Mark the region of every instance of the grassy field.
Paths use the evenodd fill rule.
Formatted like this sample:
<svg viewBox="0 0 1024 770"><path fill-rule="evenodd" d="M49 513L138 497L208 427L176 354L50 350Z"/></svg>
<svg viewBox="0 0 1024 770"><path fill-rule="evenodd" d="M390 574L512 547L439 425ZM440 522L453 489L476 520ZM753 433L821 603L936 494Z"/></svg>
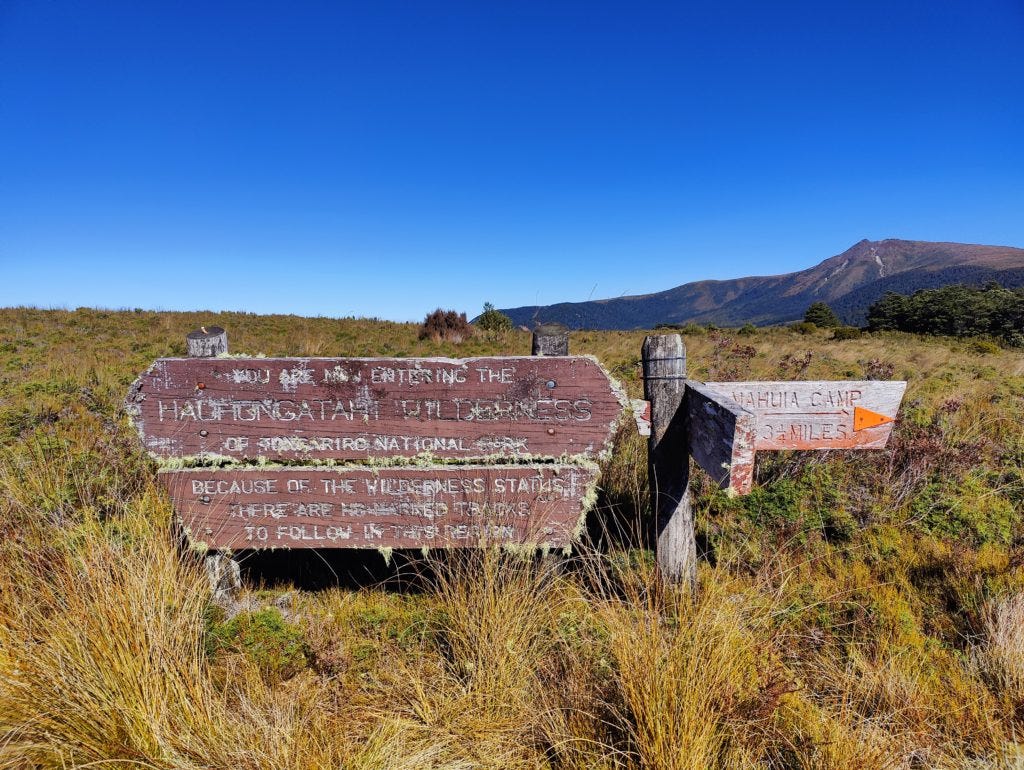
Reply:
<svg viewBox="0 0 1024 770"><path fill-rule="evenodd" d="M729 500L696 472L694 486L701 563L697 601L659 583L649 553L630 540L647 516L646 443L627 428L620 432L590 529L599 535L568 562L479 551L384 562L377 554L331 557L320 567L307 562L294 584L278 559L248 564L242 610L230 616L212 605L200 562L178 549L170 530L171 510L121 408L130 383L155 357L184 354L184 334L203 323L228 328L232 351L278 355L432 355L527 354L529 334L480 335L457 346L418 340L415 326L383 322L251 315L4 309L0 322L0 768L332 768L386 770L430 768L573 768L730 769L1024 768L1024 356L989 344L885 334L838 341L824 331L802 334L784 329L686 334L691 376L701 379L906 378L909 388L890 448L878 452L763 454L753 495ZM639 355L643 333L573 333L571 352L595 354L635 397L641 394Z"/></svg>

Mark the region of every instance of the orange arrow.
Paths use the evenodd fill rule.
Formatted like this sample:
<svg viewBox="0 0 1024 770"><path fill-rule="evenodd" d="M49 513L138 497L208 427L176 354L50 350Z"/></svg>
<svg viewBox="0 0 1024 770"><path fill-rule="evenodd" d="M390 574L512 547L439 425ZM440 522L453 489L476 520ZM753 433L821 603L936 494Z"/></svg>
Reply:
<svg viewBox="0 0 1024 770"><path fill-rule="evenodd" d="M894 417L884 415L862 407L856 406L854 409L854 430L858 431L883 425L894 421Z"/></svg>

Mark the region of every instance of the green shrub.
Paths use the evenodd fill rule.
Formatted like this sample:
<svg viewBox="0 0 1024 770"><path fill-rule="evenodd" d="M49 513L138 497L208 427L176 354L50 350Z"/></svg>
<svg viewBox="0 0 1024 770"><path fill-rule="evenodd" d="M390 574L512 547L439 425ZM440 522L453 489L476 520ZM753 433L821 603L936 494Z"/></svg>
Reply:
<svg viewBox="0 0 1024 770"><path fill-rule="evenodd" d="M804 321L802 322L798 322L790 325L789 329L797 333L805 335L812 334L817 330L817 326L811 322Z"/></svg>
<svg viewBox="0 0 1024 770"><path fill-rule="evenodd" d="M483 313L477 318L475 322L478 327L486 331L493 332L499 332L511 330L514 324L510 317L496 309L492 303L485 302L483 308Z"/></svg>
<svg viewBox="0 0 1024 770"><path fill-rule="evenodd" d="M738 330L737 334L743 336L750 336L756 334L757 328L752 324L746 323Z"/></svg>
<svg viewBox="0 0 1024 770"><path fill-rule="evenodd" d="M818 327L826 328L837 327L841 325L839 318L831 308L825 303L820 301L811 304L805 313L804 321L813 324Z"/></svg>
<svg viewBox="0 0 1024 770"><path fill-rule="evenodd" d="M286 621L277 608L265 608L255 612L242 612L226 620L222 619L223 614L217 609L212 610L207 623L206 650L211 657L225 652L246 655L268 681L280 681L290 678L307 666L306 646L300 630Z"/></svg>
<svg viewBox="0 0 1024 770"><path fill-rule="evenodd" d="M992 340L981 338L971 341L969 347L972 352L982 354L994 354L1000 352L1000 346Z"/></svg>
<svg viewBox="0 0 1024 770"><path fill-rule="evenodd" d="M834 329L832 339L835 340L848 340L860 338L862 333L858 327L850 326L841 326Z"/></svg>

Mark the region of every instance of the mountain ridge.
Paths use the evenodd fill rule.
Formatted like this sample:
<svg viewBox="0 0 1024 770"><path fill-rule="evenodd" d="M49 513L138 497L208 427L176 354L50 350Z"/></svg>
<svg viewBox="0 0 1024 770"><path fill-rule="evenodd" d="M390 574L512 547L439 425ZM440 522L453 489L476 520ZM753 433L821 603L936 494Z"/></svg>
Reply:
<svg viewBox="0 0 1024 770"><path fill-rule="evenodd" d="M831 305L845 323L862 324L868 307L888 290L904 293L956 283L981 284L991 280L1007 286L1024 286L1024 248L948 242L910 241L890 238L879 241L861 240L843 252L804 270L781 274L730 279L703 279L658 292L614 298L502 309L517 325L531 326L542 322L560 322L573 329L631 330L669 323L694 323L738 326L743 324L768 325L798 321L812 301L823 301Z"/></svg>

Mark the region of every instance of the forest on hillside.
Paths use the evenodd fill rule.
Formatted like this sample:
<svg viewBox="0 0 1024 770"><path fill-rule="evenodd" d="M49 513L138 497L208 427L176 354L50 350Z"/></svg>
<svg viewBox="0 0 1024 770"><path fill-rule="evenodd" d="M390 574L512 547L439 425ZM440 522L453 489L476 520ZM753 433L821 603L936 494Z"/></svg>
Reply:
<svg viewBox="0 0 1024 770"><path fill-rule="evenodd" d="M1008 289L994 282L981 287L973 287L960 284L933 289L919 290L908 296L890 292L871 306L867 315L868 328L878 331L895 331L959 337L990 336L1017 347L1024 346L1024 288Z"/></svg>

